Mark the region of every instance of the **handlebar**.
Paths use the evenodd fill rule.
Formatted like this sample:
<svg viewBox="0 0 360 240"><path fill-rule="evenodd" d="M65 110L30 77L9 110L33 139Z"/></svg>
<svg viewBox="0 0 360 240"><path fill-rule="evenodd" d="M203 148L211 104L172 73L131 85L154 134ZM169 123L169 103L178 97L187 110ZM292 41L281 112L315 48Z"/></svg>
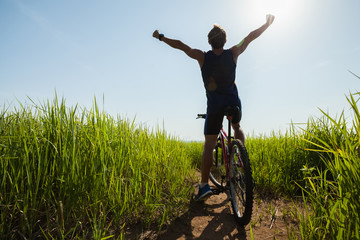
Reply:
<svg viewBox="0 0 360 240"><path fill-rule="evenodd" d="M197 118L196 119L202 118L205 119L206 118L206 114L197 114Z"/></svg>

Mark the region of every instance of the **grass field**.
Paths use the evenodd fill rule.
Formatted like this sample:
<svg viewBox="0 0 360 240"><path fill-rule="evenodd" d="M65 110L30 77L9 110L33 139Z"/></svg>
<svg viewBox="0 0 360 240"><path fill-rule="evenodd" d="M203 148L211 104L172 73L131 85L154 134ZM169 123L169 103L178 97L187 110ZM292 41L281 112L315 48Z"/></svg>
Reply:
<svg viewBox="0 0 360 240"><path fill-rule="evenodd" d="M190 199L191 180L194 174L192 148L180 141L169 136L163 131L157 129L153 131L135 125L131 121L113 118L99 111L96 102L90 111L65 107L65 101L55 98L53 102L46 103L8 112L4 109L0 115L0 156L1 160L0 171L1 180L0 201L1 212L0 239L11 239L44 237L57 239L82 238L87 239L91 238L98 239L108 236L119 236L126 225L140 221L145 225L155 222L160 226L184 208Z"/></svg>
<svg viewBox="0 0 360 240"><path fill-rule="evenodd" d="M63 101L56 98L52 101L8 111L5 106L0 113L0 204L1 211L0 239L32 239L36 238L59 239L122 239L124 229L138 222L145 226L156 224L159 228L181 212L186 210L193 193L194 174L199 165L203 143L182 141L168 135L164 130L156 129L150 130L126 119L114 118L99 110L95 101L92 109L88 110L77 107L68 108ZM359 93L348 95L348 101L354 115L350 121L342 115L335 119L323 112L322 118L310 119L306 125L294 125L285 133L274 133L269 136L248 137L246 143L250 156L257 193L261 196L271 194L275 196L302 196L307 212L298 214L302 239L360 239L360 193L360 169L359 154L360 114L357 106Z"/></svg>
<svg viewBox="0 0 360 240"><path fill-rule="evenodd" d="M360 239L360 152L359 148L360 142L360 113L358 107L359 93L349 95L347 99L352 111L352 120L346 119L344 112L339 117L334 118L322 111L323 116L317 119L311 118L305 126L294 126L288 133L263 137L251 138L247 140L247 146L252 161L253 173L257 189L260 194L271 194L294 196L301 194L307 211L303 213L299 211L300 228L303 239Z"/></svg>

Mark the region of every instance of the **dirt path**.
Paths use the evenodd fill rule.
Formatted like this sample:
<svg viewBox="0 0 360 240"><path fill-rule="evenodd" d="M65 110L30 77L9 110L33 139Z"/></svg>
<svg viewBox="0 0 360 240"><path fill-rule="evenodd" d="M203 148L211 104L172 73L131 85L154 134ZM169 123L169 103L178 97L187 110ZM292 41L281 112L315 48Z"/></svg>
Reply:
<svg viewBox="0 0 360 240"><path fill-rule="evenodd" d="M176 219L159 234L151 230L136 236L134 239L152 239L166 240L179 239L183 240L194 239L200 240L205 239L252 239L251 234L250 225L252 230L253 238L262 240L269 239L289 239L288 231L295 233L291 235L301 239L298 229L298 223L294 217L296 213L294 202L282 199L262 200L255 197L251 223L244 227L238 226L232 214L231 205L226 194L221 194L212 196L203 203L195 202L191 202L189 211ZM133 235L129 235L124 239L133 239Z"/></svg>

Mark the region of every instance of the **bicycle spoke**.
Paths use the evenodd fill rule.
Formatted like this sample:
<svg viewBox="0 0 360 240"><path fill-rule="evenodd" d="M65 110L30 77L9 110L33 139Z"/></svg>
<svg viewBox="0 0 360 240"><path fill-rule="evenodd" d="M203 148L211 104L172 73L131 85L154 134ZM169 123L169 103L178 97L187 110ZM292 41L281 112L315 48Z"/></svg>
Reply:
<svg viewBox="0 0 360 240"><path fill-rule="evenodd" d="M240 191L236 190L238 189L236 187L235 190L237 194L239 200L241 201L242 205L245 205L245 191L240 185L237 181L235 184L237 184Z"/></svg>

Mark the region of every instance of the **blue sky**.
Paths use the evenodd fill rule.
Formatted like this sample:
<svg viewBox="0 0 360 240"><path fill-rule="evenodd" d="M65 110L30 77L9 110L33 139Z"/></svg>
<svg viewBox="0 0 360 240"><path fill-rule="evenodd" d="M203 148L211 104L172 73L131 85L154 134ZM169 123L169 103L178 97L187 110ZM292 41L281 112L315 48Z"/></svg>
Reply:
<svg viewBox="0 0 360 240"><path fill-rule="evenodd" d="M0 106L17 106L19 101L23 104L29 104L27 97L40 102L53 99L56 91L59 97L65 97L68 107L77 105L90 109L96 97L100 107L114 117L136 119L136 123L153 128L159 126L171 134L185 140L203 140L203 120L195 120L196 114L205 112L206 106L205 93L198 64L180 51L172 49L152 37L152 32L157 29L168 37L179 39L190 46L206 51L210 49L206 37L215 22L227 30L228 41L225 47L229 48L239 42L250 32L264 24L266 13L272 13L276 17L272 26L250 45L238 60L236 81L243 107L243 119L241 123L246 134L267 134L273 131L286 131L290 122L303 123L311 116L320 116L319 107L334 116L347 108L345 94L359 90L360 80L350 74L349 70L360 76L360 13L360 0L231 0L227 1L201 0L167 1L163 0L141 1L99 0L57 1L35 0L0 0Z"/></svg>

